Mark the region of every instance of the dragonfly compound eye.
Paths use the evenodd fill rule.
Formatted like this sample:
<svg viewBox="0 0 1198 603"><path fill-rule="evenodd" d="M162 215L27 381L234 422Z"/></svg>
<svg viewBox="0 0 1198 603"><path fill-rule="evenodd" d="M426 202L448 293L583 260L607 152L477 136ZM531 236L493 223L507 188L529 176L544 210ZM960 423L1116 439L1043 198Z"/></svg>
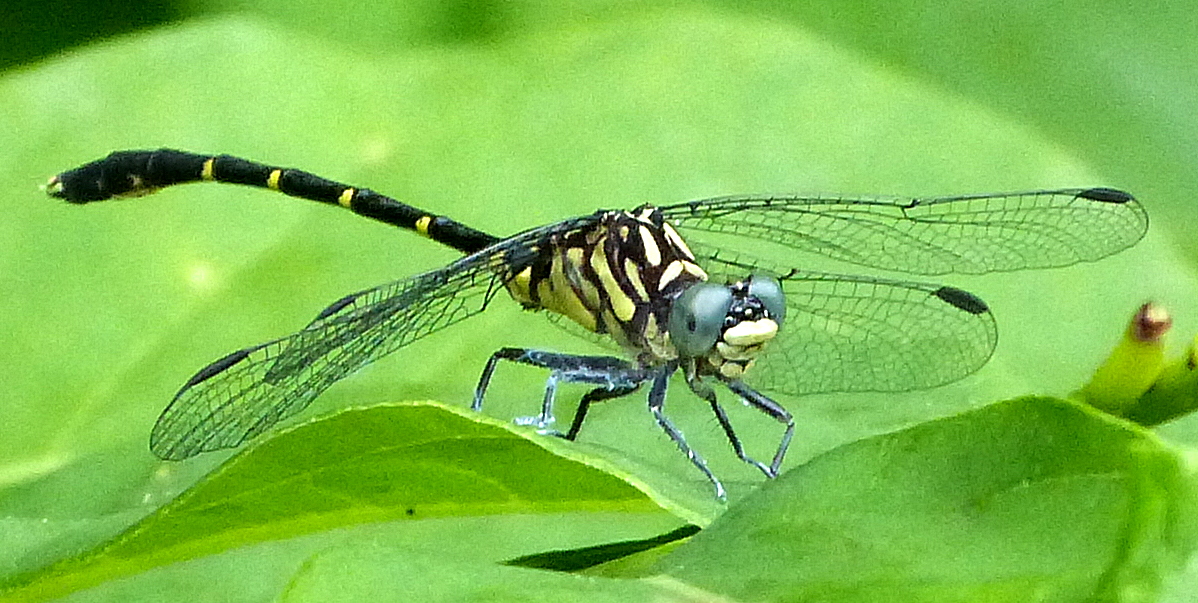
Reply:
<svg viewBox="0 0 1198 603"><path fill-rule="evenodd" d="M685 290L673 303L668 321L668 330L672 342L679 354L685 357L701 356L707 354L716 343L733 300L732 292L725 286L706 283L698 283Z"/></svg>
<svg viewBox="0 0 1198 603"><path fill-rule="evenodd" d="M778 280L764 275L753 275L750 280L748 289L750 295L757 298L767 310L772 320L781 328L786 313L785 295Z"/></svg>

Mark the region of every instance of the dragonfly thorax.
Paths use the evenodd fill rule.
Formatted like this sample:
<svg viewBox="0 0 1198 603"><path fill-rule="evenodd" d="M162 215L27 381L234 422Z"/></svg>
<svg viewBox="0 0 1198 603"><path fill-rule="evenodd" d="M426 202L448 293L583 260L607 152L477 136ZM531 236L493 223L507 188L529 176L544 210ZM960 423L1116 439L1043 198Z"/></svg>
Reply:
<svg viewBox="0 0 1198 603"><path fill-rule="evenodd" d="M694 284L704 282L707 276L678 232L663 219L659 208L643 206L630 211L601 211L594 214L594 220L577 229L554 234L540 244L535 258L506 285L512 296L527 308L548 310L563 315L590 331L609 335L641 363L653 365L677 358L665 327L673 301Z"/></svg>

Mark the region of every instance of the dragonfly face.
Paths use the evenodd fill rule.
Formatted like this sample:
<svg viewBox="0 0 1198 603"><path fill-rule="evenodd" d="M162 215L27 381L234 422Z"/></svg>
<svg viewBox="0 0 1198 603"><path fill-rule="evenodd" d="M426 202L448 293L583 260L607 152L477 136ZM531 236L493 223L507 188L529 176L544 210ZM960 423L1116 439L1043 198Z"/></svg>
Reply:
<svg viewBox="0 0 1198 603"><path fill-rule="evenodd" d="M674 302L671 309L668 330L671 341L679 355L696 363L693 370L700 375L717 375L725 379L739 379L745 374L767 343L777 335L785 316L785 295L776 279L756 274L744 280L725 285L698 283L685 290Z"/></svg>
<svg viewBox="0 0 1198 603"><path fill-rule="evenodd" d="M710 406L738 456L771 477L777 475L795 427L791 414L762 392L796 395L853 391L896 392L944 385L974 372L989 359L997 339L996 323L985 302L968 292L940 284L861 275L824 273L795 265L804 254L892 272L921 275L972 274L1064 266L1102 258L1134 245L1147 230L1147 214L1131 194L1107 188L1082 188L928 198L851 198L793 195L730 196L570 218L502 238L429 213L367 189L349 186L297 170L279 168L228 156L208 156L164 149L120 152L53 177L46 188L50 195L78 204L143 194L186 181L216 181L256 186L344 208L436 240L466 255L447 266L342 297L296 333L229 354L197 372L177 393L152 430L150 449L164 459L184 459L202 452L238 446L305 408L327 388L373 361L480 312L504 289L527 309L544 309L616 342L629 358L560 354L525 348L504 348L491 355L476 389L472 407L479 409L492 374L500 360L536 366L550 371L537 424L552 433L554 400L559 382L588 384L565 438L575 438L591 403L628 395L648 384L648 407L658 424L723 497L724 488L663 412L670 376L681 370L691 391ZM720 404L711 381L785 425L785 433L768 465L747 455ZM772 250L756 256L761 241Z"/></svg>

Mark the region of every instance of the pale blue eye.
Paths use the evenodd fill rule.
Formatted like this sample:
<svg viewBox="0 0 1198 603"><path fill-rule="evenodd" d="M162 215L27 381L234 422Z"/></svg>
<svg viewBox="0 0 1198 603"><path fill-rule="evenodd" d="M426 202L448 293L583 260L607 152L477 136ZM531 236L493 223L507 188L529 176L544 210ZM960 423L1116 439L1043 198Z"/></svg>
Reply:
<svg viewBox="0 0 1198 603"><path fill-rule="evenodd" d="M785 295L778 280L764 275L753 275L749 283L749 294L757 299L764 305L770 316L780 327L783 323L786 311Z"/></svg>
<svg viewBox="0 0 1198 603"><path fill-rule="evenodd" d="M667 327L673 344L682 357L692 357L705 355L711 350L720 334L726 316L732 304L732 293L728 287L705 283L699 283L692 286L682 293L672 305Z"/></svg>

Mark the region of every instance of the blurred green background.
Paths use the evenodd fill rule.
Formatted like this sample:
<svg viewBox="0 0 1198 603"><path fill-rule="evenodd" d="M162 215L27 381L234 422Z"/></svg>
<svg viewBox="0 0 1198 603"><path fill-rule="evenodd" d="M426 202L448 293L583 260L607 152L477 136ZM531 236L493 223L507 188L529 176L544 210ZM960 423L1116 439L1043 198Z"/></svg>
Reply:
<svg viewBox="0 0 1198 603"><path fill-rule="evenodd" d="M0 222L0 286L7 298L0 320L0 517L17 518L6 534L14 567L30 567L99 538L159 505L217 463L220 454L183 464L160 464L145 449L149 428L171 395L197 368L232 350L290 332L343 294L441 265L454 255L419 239L331 209L231 187L192 186L133 201L74 208L46 200L35 188L55 173L120 148L168 147L237 154L370 187L502 235L596 209L750 192L826 192L928 195L1090 185L1127 189L1143 200L1154 220L1148 241L1111 261L1055 271L942 280L978 292L994 307L1002 334L995 360L978 375L947 388L901 395L820 396L785 401L799 421L790 467L844 442L1027 392L1062 395L1081 385L1140 302L1153 298L1174 312L1177 348L1198 330L1193 312L1198 135L1198 20L1186 3L1071 1L1006 4L974 2L587 2L489 1L378 3L260 1L159 4L16 5L6 15L0 95L0 181L6 218ZM503 304L482 317L413 346L332 389L308 415L349 404L427 398L464 404L489 350L509 344L588 352L589 345ZM638 399L597 409L582 437L678 471L692 471L654 426ZM743 490L760 480L730 454L716 424L691 397L674 395L670 409L718 471ZM530 413L543 376L513 368L500 373L488 412L502 417ZM779 435L776 424L745 411L733 417L762 457ZM1198 442L1198 422L1185 418L1159 431L1179 444Z"/></svg>
<svg viewBox="0 0 1198 603"><path fill-rule="evenodd" d="M793 24L892 69L1011 114L1100 163L1104 171L1125 180L1137 173L1151 174L1162 191L1194 188L1193 158L1197 151L1192 102L1198 98L1198 75L1192 65L1193 40L1198 22L1187 3L1122 2L1081 0L997 6L983 2L943 3L913 0L881 5L871 2L671 1L627 2L604 0L566 2L474 0L375 3L219 0L181 2L6 2L0 68L11 68L112 36L181 20L226 14L251 15L350 48L388 50L488 44L550 28L591 26L599 22L668 11L701 12Z"/></svg>

